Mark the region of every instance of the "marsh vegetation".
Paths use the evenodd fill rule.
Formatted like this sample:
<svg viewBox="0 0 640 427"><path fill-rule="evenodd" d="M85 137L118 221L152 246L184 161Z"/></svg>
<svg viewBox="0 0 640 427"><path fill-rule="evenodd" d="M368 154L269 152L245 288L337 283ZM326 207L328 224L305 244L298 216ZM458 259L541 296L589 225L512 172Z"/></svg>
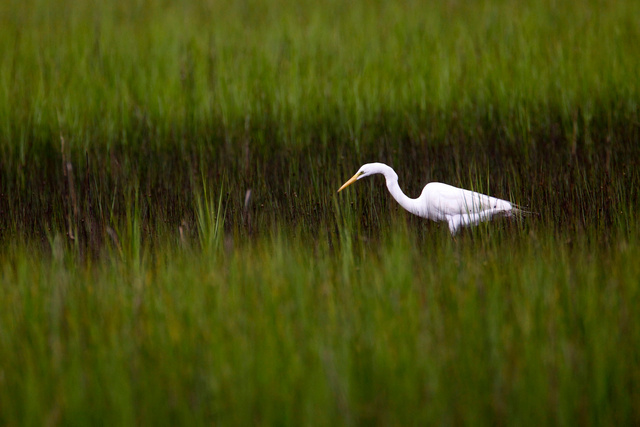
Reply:
<svg viewBox="0 0 640 427"><path fill-rule="evenodd" d="M0 3L0 223L0 422L4 424L364 424L636 424L640 422L639 230L640 142L640 4L632 1L537 2L522 4L491 0L476 2L227 2L84 2L27 0ZM428 181L440 181L512 200L540 214L522 221L501 220L465 231L452 241L446 226L411 217L394 203L380 179L373 178L337 195L336 190L362 163L380 160L396 168L404 192L415 197Z"/></svg>

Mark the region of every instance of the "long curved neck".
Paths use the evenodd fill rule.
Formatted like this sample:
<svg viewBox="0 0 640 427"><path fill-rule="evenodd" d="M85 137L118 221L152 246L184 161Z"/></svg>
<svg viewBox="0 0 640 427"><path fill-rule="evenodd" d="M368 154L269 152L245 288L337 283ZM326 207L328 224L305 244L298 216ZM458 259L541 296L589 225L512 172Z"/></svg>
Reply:
<svg viewBox="0 0 640 427"><path fill-rule="evenodd" d="M392 168L381 163L380 173L385 176L387 188L396 201L406 210L414 214L419 214L416 200L409 197L401 190L398 184L398 176Z"/></svg>

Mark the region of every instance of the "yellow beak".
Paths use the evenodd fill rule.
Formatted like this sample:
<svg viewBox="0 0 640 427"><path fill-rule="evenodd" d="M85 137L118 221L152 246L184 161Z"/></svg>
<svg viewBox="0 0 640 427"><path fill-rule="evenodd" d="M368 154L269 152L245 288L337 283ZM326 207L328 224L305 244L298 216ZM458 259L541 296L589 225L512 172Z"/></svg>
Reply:
<svg viewBox="0 0 640 427"><path fill-rule="evenodd" d="M355 182L362 173L360 172L358 172L351 178L346 182L339 188L338 192L342 191L342 190Z"/></svg>

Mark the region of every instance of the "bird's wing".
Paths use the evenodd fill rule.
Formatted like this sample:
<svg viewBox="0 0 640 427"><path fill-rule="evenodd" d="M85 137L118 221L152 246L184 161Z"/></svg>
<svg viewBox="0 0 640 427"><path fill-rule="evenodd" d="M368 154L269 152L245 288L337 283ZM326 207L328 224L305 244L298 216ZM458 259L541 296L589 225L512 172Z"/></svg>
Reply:
<svg viewBox="0 0 640 427"><path fill-rule="evenodd" d="M423 192L429 202L430 207L434 212L440 216L445 216L478 213L489 210L498 211L509 210L513 207L510 202L483 194L440 183L431 183L426 186Z"/></svg>

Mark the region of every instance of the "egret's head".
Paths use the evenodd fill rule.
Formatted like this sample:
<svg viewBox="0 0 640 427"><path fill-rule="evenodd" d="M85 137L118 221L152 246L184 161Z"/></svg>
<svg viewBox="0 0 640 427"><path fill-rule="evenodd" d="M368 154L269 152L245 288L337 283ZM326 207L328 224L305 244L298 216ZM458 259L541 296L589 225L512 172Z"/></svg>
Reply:
<svg viewBox="0 0 640 427"><path fill-rule="evenodd" d="M381 173L375 167L376 164L364 164L358 171L355 175L346 182L339 188L338 192L342 191L345 188L362 178L376 173Z"/></svg>

